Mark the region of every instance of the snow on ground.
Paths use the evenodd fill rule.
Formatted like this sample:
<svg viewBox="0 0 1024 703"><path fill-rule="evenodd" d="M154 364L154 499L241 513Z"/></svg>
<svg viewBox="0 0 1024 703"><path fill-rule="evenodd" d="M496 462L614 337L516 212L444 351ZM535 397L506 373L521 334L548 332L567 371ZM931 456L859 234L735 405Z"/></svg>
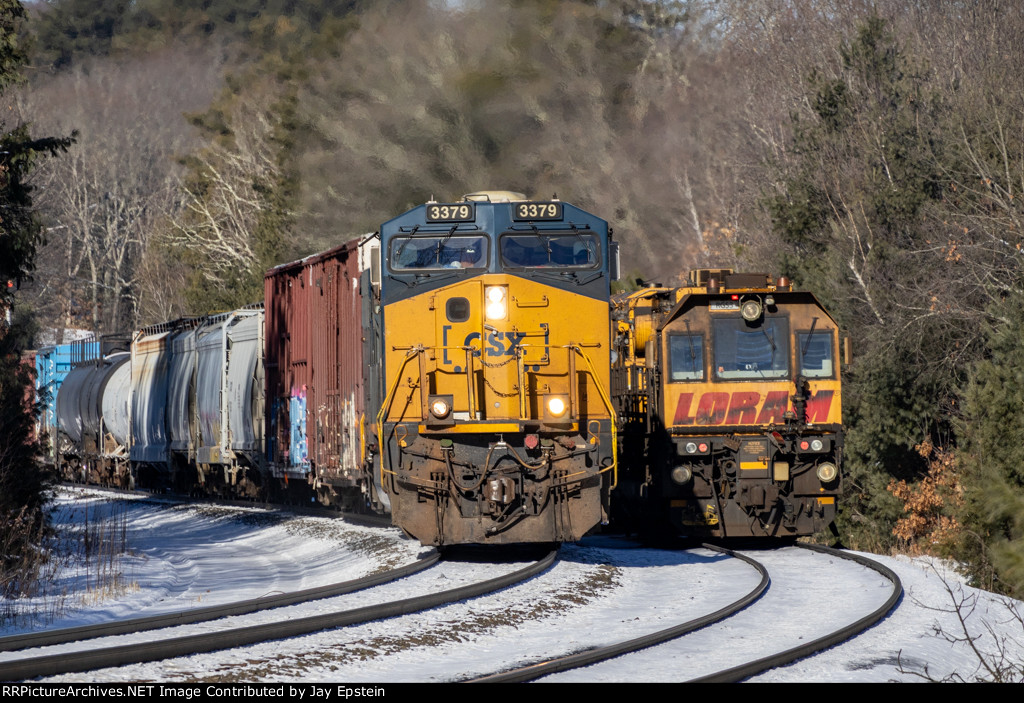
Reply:
<svg viewBox="0 0 1024 703"><path fill-rule="evenodd" d="M449 681L638 636L717 609L753 588L759 578L747 564L706 550L669 551L641 548L607 538L592 538L564 547L557 566L525 584L464 603L383 621L225 652L56 678L67 681L368 681ZM49 625L27 617L0 632L69 626L215 604L342 581L416 560L427 552L417 543L399 538L397 531L358 527L342 521L218 507L173 507L151 499L116 499L89 491L68 491L59 496L57 521L80 522L87 506L93 526L107 512L125 534L131 554L118 565L123 577L118 591L61 597L59 605L25 601L28 610L58 618ZM900 574L906 594L893 612L869 631L829 651L757 677L756 681L915 681L925 672L934 678L987 676L969 644L947 640L964 634L953 605L957 600L982 658L991 661L1024 661L1024 626L1008 605L1024 615L1024 605L964 586L954 571L936 561L872 556ZM798 644L864 615L888 596L888 581L856 564L794 548L749 553L768 567L773 583L766 597L735 617L682 639L591 667L550 677L552 681L682 681ZM493 564L475 558L438 566L383 588L296 607L288 617L346 609L432 590L439 591L518 568L518 563ZM61 592L80 591L84 582L96 583L94 570L68 566L56 584ZM274 619L272 612L247 617L245 624Z"/></svg>

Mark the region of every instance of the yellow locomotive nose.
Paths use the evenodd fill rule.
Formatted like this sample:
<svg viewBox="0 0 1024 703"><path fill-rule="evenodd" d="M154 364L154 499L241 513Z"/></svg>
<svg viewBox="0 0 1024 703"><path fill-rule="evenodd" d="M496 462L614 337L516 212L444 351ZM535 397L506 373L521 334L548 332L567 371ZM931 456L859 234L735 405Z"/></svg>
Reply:
<svg viewBox="0 0 1024 703"><path fill-rule="evenodd" d="M577 539L603 519L616 472L614 411L607 388L610 376L608 310L611 242L606 221L561 201L524 201L519 195L479 192L457 203L428 203L381 225L382 264L380 326L383 376L376 428L381 443L376 475L388 491L394 523L427 544L512 543Z"/></svg>

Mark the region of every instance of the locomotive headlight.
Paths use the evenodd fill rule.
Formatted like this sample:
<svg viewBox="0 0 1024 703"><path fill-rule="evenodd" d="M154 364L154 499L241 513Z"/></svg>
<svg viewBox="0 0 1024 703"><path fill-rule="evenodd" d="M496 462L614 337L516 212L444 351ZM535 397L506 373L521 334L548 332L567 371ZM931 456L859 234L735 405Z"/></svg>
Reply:
<svg viewBox="0 0 1024 703"><path fill-rule="evenodd" d="M548 400L547 406L550 414L556 417L560 417L564 415L568 406L563 399L558 397L553 397Z"/></svg>
<svg viewBox="0 0 1024 703"><path fill-rule="evenodd" d="M437 399L431 405L431 411L434 416L441 418L446 417L450 409L450 408L447 402L442 399Z"/></svg>
<svg viewBox="0 0 1024 703"><path fill-rule="evenodd" d="M827 484L832 482L838 477L838 470L834 463L828 462L824 462L819 464L816 470L816 475L822 484Z"/></svg>
<svg viewBox="0 0 1024 703"><path fill-rule="evenodd" d="M485 315L488 320L499 320L507 318L507 302L506 289L502 286L491 286L486 288L485 295L486 300L485 307Z"/></svg>
<svg viewBox="0 0 1024 703"><path fill-rule="evenodd" d="M429 395L427 405L430 415L426 419L428 424L442 422L448 423L452 413L453 405L453 395Z"/></svg>
<svg viewBox="0 0 1024 703"><path fill-rule="evenodd" d="M742 318L749 322L755 321L761 317L762 313L762 307L760 301L755 297L746 299L742 302L740 310Z"/></svg>

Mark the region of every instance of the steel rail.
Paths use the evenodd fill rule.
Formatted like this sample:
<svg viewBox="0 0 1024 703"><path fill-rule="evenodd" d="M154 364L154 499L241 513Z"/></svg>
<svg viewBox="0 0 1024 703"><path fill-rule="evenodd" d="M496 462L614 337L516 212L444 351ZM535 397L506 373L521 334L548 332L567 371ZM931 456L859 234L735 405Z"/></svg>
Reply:
<svg viewBox="0 0 1024 703"><path fill-rule="evenodd" d="M533 577L549 568L557 558L557 548L540 560L523 569L482 582L440 592L356 609L280 622L257 625L158 641L0 662L0 680L11 681L168 659L175 657L209 652L280 639L407 614L487 594Z"/></svg>
<svg viewBox="0 0 1024 703"><path fill-rule="evenodd" d="M636 638L503 672L466 680L470 683L497 683L528 682L543 676L589 665L666 642L726 618L745 608L763 596L770 584L770 578L766 568L754 559L721 547L705 544L704 547L747 562L762 575L757 586L740 599L712 613L678 625Z"/></svg>
<svg viewBox="0 0 1024 703"><path fill-rule="evenodd" d="M901 582L897 574L887 567L866 557L819 545L807 544L798 544L796 546L856 562L879 573L893 584L893 589L888 599L880 607L856 621L827 635L802 645L764 658L691 680L690 683L728 683L741 681L768 670L791 663L834 646L868 629L887 615L902 597L903 591Z"/></svg>
<svg viewBox="0 0 1024 703"><path fill-rule="evenodd" d="M428 556L405 566L343 582L287 593L272 595L225 604L192 609L163 614L60 629L7 636L0 638L0 652L74 642L107 636L146 631L213 620L228 616L241 615L341 595L397 580L416 573L433 565L440 559L440 554L435 551Z"/></svg>

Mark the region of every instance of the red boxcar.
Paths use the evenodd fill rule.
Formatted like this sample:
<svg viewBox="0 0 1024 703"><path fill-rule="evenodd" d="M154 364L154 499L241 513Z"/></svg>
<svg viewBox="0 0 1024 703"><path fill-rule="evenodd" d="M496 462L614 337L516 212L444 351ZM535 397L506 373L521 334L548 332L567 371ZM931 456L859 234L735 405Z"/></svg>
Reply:
<svg viewBox="0 0 1024 703"><path fill-rule="evenodd" d="M368 274L360 253L360 240L353 240L333 249L271 269L265 276L266 327L267 441L268 466L273 475L286 482L305 479L321 501L353 509L367 504L369 493L363 468L366 452L363 430L365 401L363 347L364 335L363 322L364 290L369 290Z"/></svg>

